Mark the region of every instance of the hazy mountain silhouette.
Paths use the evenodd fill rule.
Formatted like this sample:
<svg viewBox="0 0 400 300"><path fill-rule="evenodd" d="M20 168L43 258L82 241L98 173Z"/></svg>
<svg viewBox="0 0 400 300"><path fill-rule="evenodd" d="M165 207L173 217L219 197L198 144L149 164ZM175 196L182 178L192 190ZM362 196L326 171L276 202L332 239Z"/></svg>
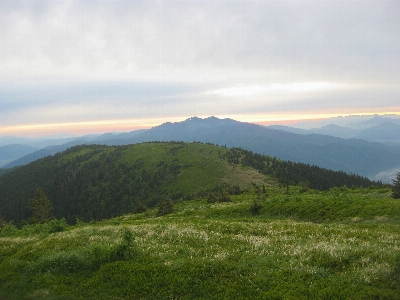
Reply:
<svg viewBox="0 0 400 300"><path fill-rule="evenodd" d="M192 117L182 122L172 123L168 122L144 131L116 134L105 134L89 142L110 145L121 145L151 141L180 141L191 142L195 141L206 142L233 147L240 147L251 151L276 157L281 159L312 164L334 170L340 170L350 173L355 173L366 176L372 177L381 172L400 167L400 152L397 148L377 143L370 142L359 139L343 139L327 135L315 134L302 135L255 124L241 122L230 119L220 119L213 117L203 119ZM88 143L80 139L57 148L48 146L47 150L54 151L76 145Z"/></svg>
<svg viewBox="0 0 400 300"><path fill-rule="evenodd" d="M0 167L18 158L33 152L37 150L37 149L30 146L18 144L8 144L10 145L1 146L0 149Z"/></svg>

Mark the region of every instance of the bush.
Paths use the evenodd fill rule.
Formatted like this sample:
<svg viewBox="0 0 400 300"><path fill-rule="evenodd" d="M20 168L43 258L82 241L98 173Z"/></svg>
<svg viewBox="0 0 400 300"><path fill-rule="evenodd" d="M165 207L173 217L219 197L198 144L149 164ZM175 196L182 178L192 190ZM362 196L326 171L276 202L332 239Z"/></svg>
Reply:
<svg viewBox="0 0 400 300"><path fill-rule="evenodd" d="M121 235L121 242L118 244L111 247L99 244L93 245L86 250L79 250L70 252L62 251L43 256L36 261L30 264L27 269L29 272L38 273L69 274L85 270L97 270L103 264L116 261L128 260L134 257L138 253L134 248L134 238L132 233L129 229L125 228L120 231Z"/></svg>
<svg viewBox="0 0 400 300"><path fill-rule="evenodd" d="M215 193L210 193L207 200L208 203L213 203L217 202L218 198L217 200L217 197Z"/></svg>
<svg viewBox="0 0 400 300"><path fill-rule="evenodd" d="M159 203L158 207L157 216L163 216L172 213L174 210L174 204L172 200L171 199L167 199Z"/></svg>
<svg viewBox="0 0 400 300"><path fill-rule="evenodd" d="M18 232L18 228L11 222L9 222L4 225L0 232L0 236L12 236L17 234Z"/></svg>
<svg viewBox="0 0 400 300"><path fill-rule="evenodd" d="M50 221L46 224L48 229L48 232L51 233L60 232L64 231L67 227L68 225L65 218L63 218L59 220L58 219L54 219Z"/></svg>
<svg viewBox="0 0 400 300"><path fill-rule="evenodd" d="M0 233L2 229L7 223L4 219L0 217Z"/></svg>
<svg viewBox="0 0 400 300"><path fill-rule="evenodd" d="M133 257L134 255L133 247L134 245L134 238L132 233L129 229L125 228L124 228L121 233L122 235L122 239L121 243L116 246L111 252L111 256L110 257L111 261L120 260L127 260Z"/></svg>
<svg viewBox="0 0 400 300"><path fill-rule="evenodd" d="M54 219L45 223L27 224L23 226L22 226L20 231L22 235L41 234L49 234L64 231L67 227L68 225L64 217L61 219Z"/></svg>
<svg viewBox="0 0 400 300"><path fill-rule="evenodd" d="M262 207L262 206L258 200L259 199L255 199L253 202L252 206L251 204L250 210L252 214L252 215L256 215L261 211Z"/></svg>
<svg viewBox="0 0 400 300"><path fill-rule="evenodd" d="M102 264L115 261L128 260L136 256L137 252L134 247L134 238L132 232L127 228L125 228L120 231L121 235L122 242L110 248L102 245L96 245L92 246L90 253L91 259L91 264L93 268L98 269Z"/></svg>
<svg viewBox="0 0 400 300"><path fill-rule="evenodd" d="M134 212L135 214L140 213L142 213L148 211L148 207L142 203L140 202L136 208L135 208Z"/></svg>
<svg viewBox="0 0 400 300"><path fill-rule="evenodd" d="M208 203L223 202L230 202L232 201L230 195L227 191L219 191L219 193L218 194L212 193L209 194L207 201Z"/></svg>
<svg viewBox="0 0 400 300"><path fill-rule="evenodd" d="M218 198L218 201L221 202L230 202L232 201L230 196L228 192L224 191Z"/></svg>
<svg viewBox="0 0 400 300"><path fill-rule="evenodd" d="M87 269L90 267L88 257L84 253L77 251L72 252L61 252L53 253L49 255L42 257L35 262L30 265L28 269L32 272L37 273L45 273L49 272L51 273L68 274L73 273L77 271Z"/></svg>

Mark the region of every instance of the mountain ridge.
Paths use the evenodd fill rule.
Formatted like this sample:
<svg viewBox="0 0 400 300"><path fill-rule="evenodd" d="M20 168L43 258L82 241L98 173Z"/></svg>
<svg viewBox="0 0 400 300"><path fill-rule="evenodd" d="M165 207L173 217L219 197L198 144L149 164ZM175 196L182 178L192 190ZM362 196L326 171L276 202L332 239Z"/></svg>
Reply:
<svg viewBox="0 0 400 300"><path fill-rule="evenodd" d="M149 142L137 144L118 146L85 145L72 147L63 152L37 160L29 164L15 169L0 177L0 217L18 223L31 217L31 200L37 187L41 187L47 196L53 201L56 218L65 217L69 223L74 223L76 218L87 221L98 220L137 211L145 206L153 207L166 199L181 201L207 197L211 192L237 194L256 185L260 186L281 184L289 189L289 185L303 185L305 189L327 190L333 187L356 187L379 186L380 182L372 182L364 177L329 170L304 164L288 162L242 149L195 142L190 143L178 142Z"/></svg>
<svg viewBox="0 0 400 300"><path fill-rule="evenodd" d="M165 123L147 130L116 134L105 134L92 139L77 139L67 144L46 148L53 154L66 149L71 146L83 144L125 145L153 141L178 141L211 143L231 147L240 147L258 153L273 156L285 160L310 164L333 170L340 170L350 173L354 173L376 179L376 175L394 168L400 168L400 155L398 150L394 147L374 142L351 138L347 139L312 132L308 134L300 134L289 132L284 127L272 128L256 124L241 122L230 119L220 119L213 117L202 119L197 117L193 117L181 122ZM29 159L24 158L18 162L22 163L28 163ZM7 165L7 167L13 167L19 163L15 162Z"/></svg>

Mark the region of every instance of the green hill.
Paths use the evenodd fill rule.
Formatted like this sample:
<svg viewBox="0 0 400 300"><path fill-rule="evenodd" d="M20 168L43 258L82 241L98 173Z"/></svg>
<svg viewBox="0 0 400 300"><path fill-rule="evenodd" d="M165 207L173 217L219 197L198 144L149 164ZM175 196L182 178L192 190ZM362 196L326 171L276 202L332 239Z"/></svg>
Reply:
<svg viewBox="0 0 400 300"><path fill-rule="evenodd" d="M309 188L324 190L334 187L349 186L368 186L377 184L365 178L298 163L287 162L241 149L223 147L209 144L174 142L155 142L123 146L106 146L92 145L76 146L53 156L49 156L13 170L0 178L0 217L19 223L32 217L31 202L36 189L40 186L53 204L55 216L59 218L65 217L69 224L74 224L77 218L84 221L99 220L134 212L139 212L149 207L153 207L167 199L177 202L207 196L212 192L218 194L224 191L230 194L238 194L255 184L267 186L281 184L285 185L302 184L305 189Z"/></svg>
<svg viewBox="0 0 400 300"><path fill-rule="evenodd" d="M131 212L146 206L152 207L166 198L174 200L193 199L219 189L227 189L233 194L249 187L251 183L264 184L276 181L261 174L249 167L234 168L225 156L230 150L223 147L193 143L144 143L135 145L114 147L90 145L72 147L64 152L41 159L1 177L0 182L0 213L3 218L19 223L22 219L29 219L32 213L29 206L37 187L42 187L47 197L53 202L56 218L65 217L69 223L75 222L76 218L83 220L98 220Z"/></svg>

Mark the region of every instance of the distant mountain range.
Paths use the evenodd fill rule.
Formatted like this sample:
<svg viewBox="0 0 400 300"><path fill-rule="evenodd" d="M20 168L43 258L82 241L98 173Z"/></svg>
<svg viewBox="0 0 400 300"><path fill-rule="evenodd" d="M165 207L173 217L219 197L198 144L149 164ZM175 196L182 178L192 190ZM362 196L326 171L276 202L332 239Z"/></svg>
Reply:
<svg viewBox="0 0 400 300"><path fill-rule="evenodd" d="M354 115L343 117L334 117L320 120L306 121L300 122L293 125L293 127L304 129L320 128L321 127L332 124L344 127L355 129L364 129L372 127L378 125L387 121L396 123L400 124L400 115L390 114L392 115L368 115L370 116L362 115Z"/></svg>
<svg viewBox="0 0 400 300"><path fill-rule="evenodd" d="M26 145L16 144L8 144L10 145L0 146L0 166L5 165L17 159L33 152L37 150L36 148Z"/></svg>
<svg viewBox="0 0 400 300"><path fill-rule="evenodd" d="M338 124L324 125L318 128L305 129L283 126L264 126L236 121L231 119L220 119L213 117L203 119L195 117L176 123L165 123L147 130L141 130L124 133L108 133L101 135L93 135L76 138L60 139L60 145L51 145L28 154L3 166L9 168L19 165L26 164L39 158L57 153L75 145L86 144L122 145L151 141L165 141L206 142L233 147L240 147L258 153L274 156L280 159L317 165L324 168L359 174L373 179L392 182L393 174L400 170L400 149L394 146L399 140L400 127L398 119L374 116L369 119L361 118L358 124L355 119L348 120L347 127ZM386 141L388 144L376 143L378 137L380 141Z"/></svg>
<svg viewBox="0 0 400 300"><path fill-rule="evenodd" d="M268 127L270 128L282 130L298 134L309 134L314 133L334 136L347 139L354 138L377 142L392 146L400 146L400 117L391 115L386 117L378 116L373 116L369 118L363 117L358 117L353 116L349 117L332 118L327 120L319 121L311 123L309 122L304 122L291 126L272 125Z"/></svg>

